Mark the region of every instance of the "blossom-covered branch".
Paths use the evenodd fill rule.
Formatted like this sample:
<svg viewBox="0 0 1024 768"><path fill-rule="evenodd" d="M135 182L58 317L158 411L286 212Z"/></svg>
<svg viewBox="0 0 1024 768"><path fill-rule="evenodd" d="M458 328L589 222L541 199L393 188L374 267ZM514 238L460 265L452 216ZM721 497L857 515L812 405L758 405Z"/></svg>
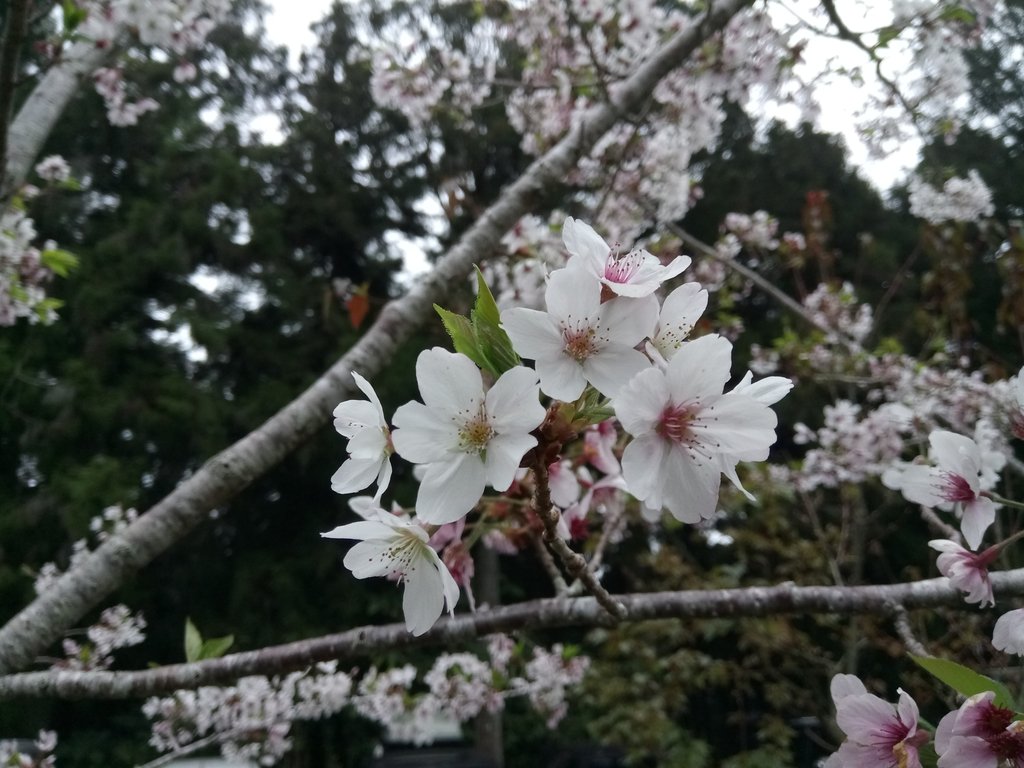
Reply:
<svg viewBox="0 0 1024 768"><path fill-rule="evenodd" d="M468 273L472 263L497 251L500 239L549 186L561 182L580 159L620 118L639 108L662 78L687 58L750 2L746 0L725 0L712 6L706 15L672 37L619 85L613 102L594 105L559 143L533 163L497 200L438 263L434 271L403 298L385 307L375 324L352 349L296 399L247 436L212 459L120 535L106 542L81 567L63 577L53 588L30 604L0 629L0 671L9 672L23 667L60 637L65 630L120 585L127 576L146 565L204 519L209 510L224 503L273 466L329 420L334 405L352 391L351 371L356 368L365 376L381 370L392 353L432 311L432 306Z"/></svg>
<svg viewBox="0 0 1024 768"><path fill-rule="evenodd" d="M0 698L27 697L84 698L121 698L142 697L189 687L228 682L250 674L277 674L305 668L322 661L346 660L398 649L429 646L449 648L493 633L545 628L597 625L609 621L608 612L592 596L570 599L557 598L526 602L441 620L420 637L408 633L405 623L355 628L345 632L231 655L218 659L130 672L96 672L50 671L21 673L0 677ZM945 577L915 582L851 587L781 585L735 589L679 591L615 596L626 608L629 621L668 618L734 618L786 614L891 614L898 606L906 610L937 607L966 608L959 591ZM1002 597L1024 595L1024 568L990 575L995 592Z"/></svg>

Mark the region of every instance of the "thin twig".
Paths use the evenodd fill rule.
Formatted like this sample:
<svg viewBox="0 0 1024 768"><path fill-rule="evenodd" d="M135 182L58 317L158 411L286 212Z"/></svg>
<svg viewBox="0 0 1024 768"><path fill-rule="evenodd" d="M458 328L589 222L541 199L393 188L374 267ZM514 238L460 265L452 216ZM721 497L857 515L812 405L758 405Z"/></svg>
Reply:
<svg viewBox="0 0 1024 768"><path fill-rule="evenodd" d="M541 536L534 535L530 537L535 551L545 571L551 580L557 595L561 596L569 593L569 589L550 552L544 542Z"/></svg>
<svg viewBox="0 0 1024 768"><path fill-rule="evenodd" d="M621 620L627 617L626 607L614 598L600 583L595 574L588 569L586 559L570 548L558 534L559 510L551 501L547 466L543 458L542 452L538 452L537 458L532 464L535 482L534 501L534 511L544 524L544 540L560 559L570 575L581 582L603 608L616 620Z"/></svg>
<svg viewBox="0 0 1024 768"><path fill-rule="evenodd" d="M225 741L238 734L237 730L223 733L215 733L160 756L146 763L136 766L136 768L159 768L187 755L192 754L199 750L217 743L221 741Z"/></svg>
<svg viewBox="0 0 1024 768"><path fill-rule="evenodd" d="M962 543L962 538L960 532L954 527L950 525L939 517L933 509L922 506L919 508L922 519L926 522L933 528L942 534L948 539L958 543Z"/></svg>
<svg viewBox="0 0 1024 768"><path fill-rule="evenodd" d="M892 604L892 610L894 625L896 630L907 649L913 655L921 657L930 657L934 654L929 653L925 647L915 636L910 625L909 615L905 607L900 604Z"/></svg>

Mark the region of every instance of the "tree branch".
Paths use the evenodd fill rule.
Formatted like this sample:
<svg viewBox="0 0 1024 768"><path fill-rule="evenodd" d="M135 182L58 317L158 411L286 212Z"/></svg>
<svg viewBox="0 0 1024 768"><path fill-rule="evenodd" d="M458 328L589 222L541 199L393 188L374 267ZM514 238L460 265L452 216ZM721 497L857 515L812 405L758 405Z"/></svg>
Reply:
<svg viewBox="0 0 1024 768"><path fill-rule="evenodd" d="M0 674L25 667L86 613L117 588L128 577L173 545L205 518L209 510L231 499L329 421L333 406L353 392L352 370L370 378L383 368L387 359L432 313L432 305L443 300L450 286L461 284L473 264L495 252L502 235L522 217L548 188L563 181L582 155L625 114L640 107L659 80L683 61L752 0L724 0L711 4L708 13L657 50L614 92L612 102L595 105L584 114L574 129L511 184L437 264L406 296L385 306L377 320L356 345L296 399L247 436L209 460L202 468L125 530L102 545L90 557L0 628Z"/></svg>
<svg viewBox="0 0 1024 768"><path fill-rule="evenodd" d="M347 661L410 647L439 647L449 649L492 633L604 624L609 619L606 610L592 596L569 599L555 598L526 602L440 620L427 634L416 637L407 632L404 623L356 628L341 633L228 655L223 658L136 671L92 672L53 670L0 676L0 699L23 697L74 699L79 698L133 698L169 693L177 689L229 683L249 674L274 675L304 669L320 661ZM769 587L664 592L615 596L626 607L627 621L672 618L686 619L755 617L784 614L893 615L892 611L940 607L975 609L963 601L963 596L945 577L915 582L851 587L778 585ZM1024 595L1024 569L992 573L993 590L1001 598Z"/></svg>
<svg viewBox="0 0 1024 768"><path fill-rule="evenodd" d="M21 51L26 36L28 20L28 0L13 0L7 4L2 43L0 43L0 161L7 156L7 132L11 116L17 72L19 67Z"/></svg>
<svg viewBox="0 0 1024 768"><path fill-rule="evenodd" d="M24 182L43 145L63 111L80 89L82 81L105 62L116 46L110 45L102 47L90 42L80 42L73 45L39 82L22 105L6 134L7 152L2 186L0 184L0 200L7 201Z"/></svg>

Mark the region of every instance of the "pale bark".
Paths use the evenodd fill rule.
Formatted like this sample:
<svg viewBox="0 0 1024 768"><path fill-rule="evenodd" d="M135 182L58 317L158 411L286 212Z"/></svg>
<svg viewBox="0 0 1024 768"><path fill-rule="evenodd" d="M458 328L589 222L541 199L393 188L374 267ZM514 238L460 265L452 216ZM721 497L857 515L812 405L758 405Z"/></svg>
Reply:
<svg viewBox="0 0 1024 768"><path fill-rule="evenodd" d="M0 199L6 200L22 185L54 126L69 103L81 89L84 81L111 56L113 45L101 47L88 41L73 44L41 79L21 106L7 133L7 153L3 183L0 189Z"/></svg>
<svg viewBox="0 0 1024 768"><path fill-rule="evenodd" d="M564 139L528 167L424 278L403 298L389 304L359 342L301 395L250 434L208 461L201 469L119 535L108 540L77 569L66 576L0 628L0 674L23 668L133 573L160 555L206 517L211 509L229 500L328 422L333 406L354 391L351 370L371 377L381 370L397 347L430 316L433 304L443 300L450 286L463 283L473 263L481 261L496 251L501 237L551 187L563 181L582 156L623 116L640 108L661 78L680 64L752 0L725 0L711 5L709 12L653 53L632 76L615 88L614 103L594 105Z"/></svg>
<svg viewBox="0 0 1024 768"><path fill-rule="evenodd" d="M606 624L613 620L595 598L555 598L521 603L443 619L424 635L416 638L406 630L404 623L356 628L345 632L231 655L215 660L178 664L139 671L111 672L41 671L0 676L0 699L17 697L78 698L134 698L167 693L178 689L229 683L249 674L275 675L305 669L317 662L335 660L346 662L412 647L437 647L453 649L491 633ZM626 609L627 621L661 619L741 618L783 614L888 615L899 621L906 610L945 606L967 610L978 610L964 602L962 594L944 577L916 582L852 587L780 585L769 587L664 592L615 596ZM993 589L999 598L1024 595L1024 568L992 574Z"/></svg>

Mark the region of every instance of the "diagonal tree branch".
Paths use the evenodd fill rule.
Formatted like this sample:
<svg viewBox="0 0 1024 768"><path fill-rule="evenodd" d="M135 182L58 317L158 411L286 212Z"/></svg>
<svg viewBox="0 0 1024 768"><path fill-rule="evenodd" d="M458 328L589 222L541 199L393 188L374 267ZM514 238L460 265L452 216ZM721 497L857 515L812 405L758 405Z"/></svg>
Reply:
<svg viewBox="0 0 1024 768"><path fill-rule="evenodd" d="M415 637L407 632L404 623L356 628L340 633L226 656L219 659L165 666L146 670L118 672L42 671L0 676L0 700L17 697L78 698L134 698L168 693L177 689L229 683L249 674L274 675L304 669L315 663L332 660L346 661L408 647L454 647L493 633L559 627L607 624L608 612L594 597L569 598L554 598L521 603L442 620L423 636ZM906 583L849 587L780 585L769 587L664 592L615 596L626 607L627 621L672 618L738 618L785 614L904 614L908 610L943 606L962 609L974 608L965 603L962 595L945 577ZM992 574L993 589L1000 598L1024 595L1024 568Z"/></svg>
<svg viewBox="0 0 1024 768"><path fill-rule="evenodd" d="M7 133L11 115L17 74L21 58L21 50L25 40L28 22L28 0L13 0L7 4L2 42L0 42L0 159L5 158L7 153Z"/></svg>
<svg viewBox="0 0 1024 768"><path fill-rule="evenodd" d="M0 200L7 201L22 184L57 121L72 99L81 89L82 82L111 56L115 45L102 46L89 42L80 42L71 46L39 82L22 105L6 133L6 156L3 179L0 189Z"/></svg>
<svg viewBox="0 0 1024 768"><path fill-rule="evenodd" d="M459 284L473 265L494 252L501 237L528 210L545 190L562 181L579 160L621 117L640 107L659 80L685 60L752 0L724 0L710 4L708 12L657 50L633 74L614 89L613 100L590 108L566 137L536 161L496 201L438 263L434 270L404 297L385 306L376 322L353 348L297 398L254 431L216 456L119 535L108 540L81 565L36 599L0 629L0 674L24 668L87 612L117 588L127 576L146 565L203 520L209 510L233 497L328 422L334 405L353 391L351 370L370 376L381 370L392 353L430 314L434 303L442 301L450 285Z"/></svg>

